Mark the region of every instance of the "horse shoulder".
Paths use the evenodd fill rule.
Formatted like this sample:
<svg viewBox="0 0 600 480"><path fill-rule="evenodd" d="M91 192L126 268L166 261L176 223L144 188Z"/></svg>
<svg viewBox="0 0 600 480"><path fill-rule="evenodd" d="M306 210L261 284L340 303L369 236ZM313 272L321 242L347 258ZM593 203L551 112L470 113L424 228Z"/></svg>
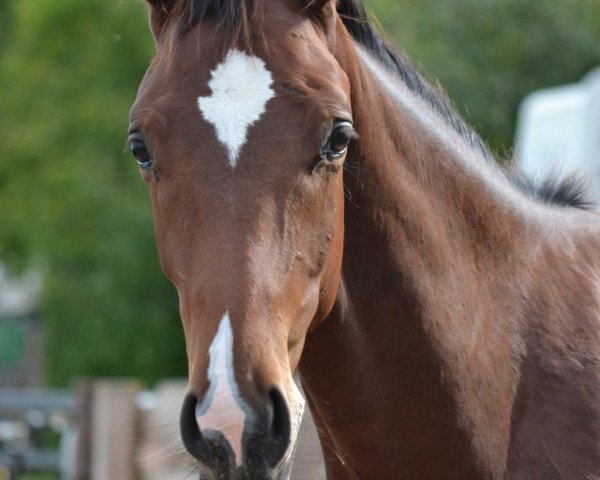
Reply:
<svg viewBox="0 0 600 480"><path fill-rule="evenodd" d="M600 470L600 215L585 211L581 221L567 223L559 235L549 236L544 253L539 256L523 308L518 368L518 380L511 415L510 443L506 479L593 479Z"/></svg>

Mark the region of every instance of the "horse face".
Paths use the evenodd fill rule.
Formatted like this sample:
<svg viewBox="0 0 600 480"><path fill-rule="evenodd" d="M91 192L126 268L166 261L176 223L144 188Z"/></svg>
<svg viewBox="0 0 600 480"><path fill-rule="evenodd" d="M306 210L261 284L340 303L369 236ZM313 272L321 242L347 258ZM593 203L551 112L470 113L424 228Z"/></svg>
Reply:
<svg viewBox="0 0 600 480"><path fill-rule="evenodd" d="M176 25L160 18L155 6L151 17L159 49L140 87L132 112L129 143L150 190L159 255L163 269L178 289L189 362L189 394L182 409L181 424L184 445L199 460L205 478L286 478L304 403L291 377L298 364L307 332L329 314L335 299L340 275L343 233L343 192L342 165L352 133L348 80L333 55L325 21L316 26L313 17L284 3L270 2L263 15L264 40L255 42L253 49L229 47L216 19L201 22L182 37L176 33Z"/></svg>

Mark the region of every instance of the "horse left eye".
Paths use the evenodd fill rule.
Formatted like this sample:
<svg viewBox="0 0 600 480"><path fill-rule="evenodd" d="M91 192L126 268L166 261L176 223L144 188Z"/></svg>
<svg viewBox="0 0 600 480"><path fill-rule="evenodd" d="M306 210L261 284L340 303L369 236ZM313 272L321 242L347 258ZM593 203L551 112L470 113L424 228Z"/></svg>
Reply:
<svg viewBox="0 0 600 480"><path fill-rule="evenodd" d="M358 137L352 125L349 121L338 120L335 123L327 139L321 146L319 155L314 163L309 170L311 174L320 169L328 169L331 171L337 171L341 166L342 162L340 161L344 156L351 140Z"/></svg>
<svg viewBox="0 0 600 480"><path fill-rule="evenodd" d="M343 156L346 151L351 140L357 136L350 122L344 121L338 121L334 126L327 143L327 149L326 154L328 159L333 160L337 159Z"/></svg>

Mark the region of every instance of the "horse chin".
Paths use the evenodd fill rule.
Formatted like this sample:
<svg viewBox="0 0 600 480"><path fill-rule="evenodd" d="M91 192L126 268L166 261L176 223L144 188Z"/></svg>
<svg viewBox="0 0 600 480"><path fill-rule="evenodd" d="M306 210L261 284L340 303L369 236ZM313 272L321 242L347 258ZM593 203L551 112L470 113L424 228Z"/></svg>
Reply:
<svg viewBox="0 0 600 480"><path fill-rule="evenodd" d="M289 480L291 476L292 467L293 461L292 461L294 454L293 456L293 452L289 460L285 461L283 464L279 473L275 478L277 479L275 480ZM295 445L292 450L295 451Z"/></svg>
<svg viewBox="0 0 600 480"><path fill-rule="evenodd" d="M211 473L201 470L199 476L199 480L290 480L292 468L292 463L293 455L291 455L289 459L283 462L281 466L276 470L272 472L261 472L251 471L247 468L242 467L230 472L226 473L221 472L217 473Z"/></svg>

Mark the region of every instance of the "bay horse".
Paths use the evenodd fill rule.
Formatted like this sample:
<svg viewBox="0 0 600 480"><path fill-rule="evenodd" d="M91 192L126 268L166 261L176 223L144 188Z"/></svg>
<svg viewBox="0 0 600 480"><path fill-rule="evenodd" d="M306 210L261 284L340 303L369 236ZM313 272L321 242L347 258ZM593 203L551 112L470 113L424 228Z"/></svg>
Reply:
<svg viewBox="0 0 600 480"><path fill-rule="evenodd" d="M600 220L575 180L551 180L536 187L519 174L499 166L487 147L438 90L427 83L369 22L360 0L147 0L157 52L143 80L130 116L129 144L150 191L161 266L177 288L189 362L189 391L180 413L183 444L198 461L201 479L287 479L304 402L291 377L299 369L307 403L317 423L329 479L600 479Z"/></svg>

